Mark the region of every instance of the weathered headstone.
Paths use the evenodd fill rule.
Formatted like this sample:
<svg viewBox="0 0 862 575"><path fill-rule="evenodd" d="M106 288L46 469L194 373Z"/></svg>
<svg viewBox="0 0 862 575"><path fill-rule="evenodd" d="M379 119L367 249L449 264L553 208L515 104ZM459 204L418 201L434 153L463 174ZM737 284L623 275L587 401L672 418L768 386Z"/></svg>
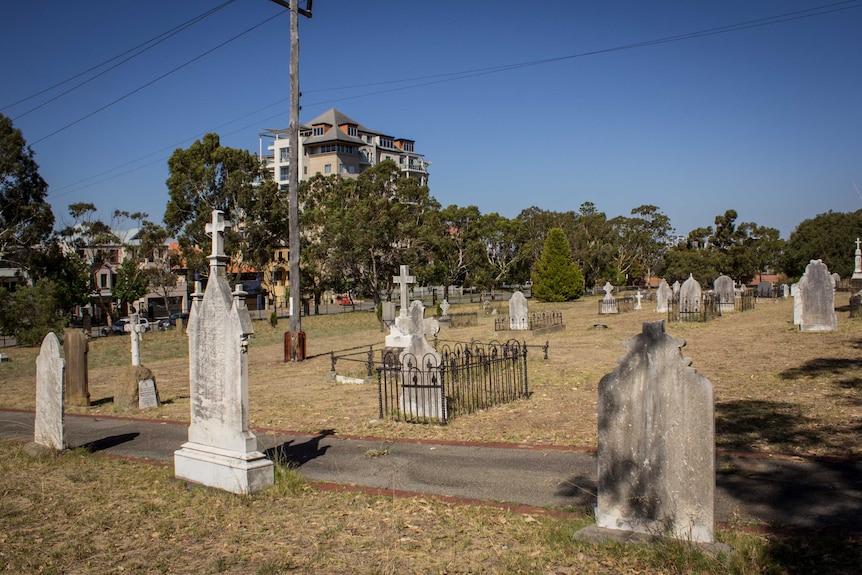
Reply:
<svg viewBox="0 0 862 575"><path fill-rule="evenodd" d="M733 312L735 308L735 293L733 279L726 275L722 275L714 280L713 285L720 312L725 313Z"/></svg>
<svg viewBox="0 0 862 575"><path fill-rule="evenodd" d="M39 447L54 450L65 450L64 431L64 370L65 364L60 352L59 340L54 333L48 333L43 340L39 354L36 360L36 406L34 444Z"/></svg>
<svg viewBox="0 0 862 575"><path fill-rule="evenodd" d="M773 283L768 280L763 280L757 284L756 298L771 298L773 295Z"/></svg>
<svg viewBox="0 0 862 575"><path fill-rule="evenodd" d="M442 313L441 318L448 318L448 311L451 307L447 299L445 299L440 303L440 308Z"/></svg>
<svg viewBox="0 0 862 575"><path fill-rule="evenodd" d="M381 318L385 326L390 327L394 323L396 315L396 307L394 302L390 301L385 301L381 303L382 309L381 313L382 317Z"/></svg>
<svg viewBox="0 0 862 575"><path fill-rule="evenodd" d="M802 284L801 297L802 310L800 327L801 331L837 331L837 318L834 305L834 293L833 280L826 265L820 260L811 260L806 269L799 283Z"/></svg>
<svg viewBox="0 0 862 575"><path fill-rule="evenodd" d="M214 210L212 224L207 224L206 230L213 235L209 280L204 294L195 293L188 323L191 419L187 441L174 455L175 473L178 478L236 493L253 493L271 486L274 481L273 463L257 450L257 438L249 427L248 361L248 339L253 331L244 293L240 284L232 294L225 275L226 257L223 250L223 232L230 224L224 221L222 211Z"/></svg>
<svg viewBox="0 0 862 575"><path fill-rule="evenodd" d="M133 366L129 364L115 379L113 402L116 410L122 411L132 409L140 408L140 382L149 379L155 382L155 378L151 370L141 365Z"/></svg>
<svg viewBox="0 0 862 575"><path fill-rule="evenodd" d="M803 283L804 277L798 282L790 286L790 295L794 298L793 317L793 321L794 325L800 326L802 321L803 298L802 300Z"/></svg>
<svg viewBox="0 0 862 575"><path fill-rule="evenodd" d="M681 349L686 343L665 333L664 321L643 323L642 333L624 342L628 352L615 370L599 382L598 421L598 490L597 525L602 528L670 536L674 538L704 543L714 543L714 506L715 484L714 453L714 408L712 384L691 367L691 360L683 356Z"/></svg>
<svg viewBox="0 0 862 575"><path fill-rule="evenodd" d="M840 286L841 280L841 275L836 272L831 275L831 276L833 283L833 290L837 290Z"/></svg>
<svg viewBox="0 0 862 575"><path fill-rule="evenodd" d="M90 395L88 387L88 354L89 346L85 335L80 330L69 330L65 335L63 345L65 360L65 387L66 401L69 405L90 406Z"/></svg>
<svg viewBox="0 0 862 575"><path fill-rule="evenodd" d="M409 284L415 282L415 277L409 274L409 266L405 265L400 265L400 276L393 276L393 283L400 285L400 312L398 316L393 318L393 322L389 325L390 333L386 336L385 341L386 347L395 348L406 348L410 342L410 338L407 332L403 331L402 326L407 324L404 321L408 314L410 305L409 298Z"/></svg>
<svg viewBox="0 0 862 575"><path fill-rule="evenodd" d="M138 381L139 401L138 405L139 409L158 408L160 404L157 390L154 379L150 378Z"/></svg>
<svg viewBox="0 0 862 575"><path fill-rule="evenodd" d="M420 301L413 301L406 317L408 323L403 326L411 341L399 356L401 367L401 392L400 407L403 413L411 417L427 418L445 421L444 402L442 395L442 385L438 370L442 356L427 342L426 331L435 331L434 326L437 322L432 318L424 319L424 307Z"/></svg>
<svg viewBox="0 0 862 575"><path fill-rule="evenodd" d="M400 286L400 310L401 315L405 315L407 312L410 305L409 294L409 284L414 283L416 281L414 276L409 275L409 266L405 265L400 265L400 276L393 276L393 281Z"/></svg>
<svg viewBox="0 0 862 575"><path fill-rule="evenodd" d="M618 308L616 300L611 294L615 288L609 281L602 288L605 293L600 306L600 313L605 314L614 314L618 313Z"/></svg>
<svg viewBox="0 0 862 575"><path fill-rule="evenodd" d="M662 279L659 284L656 294L656 313L667 313L669 303L673 295L672 291L666 280Z"/></svg>
<svg viewBox="0 0 862 575"><path fill-rule="evenodd" d="M509 316L510 330L529 330L528 305L526 298L520 290L514 292L509 301Z"/></svg>
<svg viewBox="0 0 862 575"><path fill-rule="evenodd" d="M640 289L641 288L639 288L636 295L635 294L636 304L634 308L634 310L638 310L642 309L642 301L644 296Z"/></svg>
<svg viewBox="0 0 862 575"><path fill-rule="evenodd" d="M677 280L671 285L673 295L676 296L679 294L681 287L681 283Z"/></svg>
<svg viewBox="0 0 862 575"><path fill-rule="evenodd" d="M702 308L702 289L699 283L694 279L692 274L688 277L679 289L679 308L681 313L691 313L700 312Z"/></svg>

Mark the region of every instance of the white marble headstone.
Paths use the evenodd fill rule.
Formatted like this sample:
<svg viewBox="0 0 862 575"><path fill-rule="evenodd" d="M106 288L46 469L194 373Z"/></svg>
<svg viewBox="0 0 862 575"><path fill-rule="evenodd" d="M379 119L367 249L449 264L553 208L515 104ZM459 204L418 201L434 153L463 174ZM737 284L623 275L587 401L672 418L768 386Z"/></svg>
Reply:
<svg viewBox="0 0 862 575"><path fill-rule="evenodd" d="M43 340L39 354L36 361L36 406L34 442L38 445L52 449L61 450L65 449L64 436L64 360L61 355L59 341L55 333L48 333Z"/></svg>

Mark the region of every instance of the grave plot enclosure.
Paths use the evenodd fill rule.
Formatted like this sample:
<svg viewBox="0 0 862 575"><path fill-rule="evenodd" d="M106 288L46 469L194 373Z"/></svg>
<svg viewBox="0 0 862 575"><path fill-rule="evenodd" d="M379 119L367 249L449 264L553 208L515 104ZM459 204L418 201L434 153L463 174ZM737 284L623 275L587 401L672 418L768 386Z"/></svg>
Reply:
<svg viewBox="0 0 862 575"><path fill-rule="evenodd" d="M527 345L514 340L503 342L444 345L440 348L441 360L438 366L415 357L400 358L395 354L385 355L383 366L378 369L379 417L418 423L446 423L453 417L528 397L527 360Z"/></svg>

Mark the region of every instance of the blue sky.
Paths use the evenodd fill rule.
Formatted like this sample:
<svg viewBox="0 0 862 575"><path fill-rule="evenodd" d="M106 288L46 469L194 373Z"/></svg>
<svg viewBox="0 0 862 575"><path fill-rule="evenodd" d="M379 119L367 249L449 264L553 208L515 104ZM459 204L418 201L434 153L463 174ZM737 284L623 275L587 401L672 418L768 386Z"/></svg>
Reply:
<svg viewBox="0 0 862 575"><path fill-rule="evenodd" d="M313 19L300 19L302 120L307 121L333 106L369 128L416 141L416 150L431 162L430 193L444 206L452 203L512 217L531 206L557 211L575 210L587 200L609 216L624 215L643 203L659 206L680 234L712 224L715 216L734 208L742 221L777 227L786 238L801 221L824 212L862 210L862 1L847 2L774 0L721 2L580 0L431 2L316 0ZM288 126L289 19L283 8L268 0L237 0L163 43L51 103L45 102L104 68L21 103L12 104L139 45L227 1L49 1L0 3L4 32L0 37L0 112L12 118L34 150L59 224L73 202L94 202L105 217L115 209L146 212L160 222L167 199L167 157L209 131L219 132L223 145L258 151L260 130ZM606 50L827 6L834 12L775 24L623 50ZM550 60L495 72L456 74ZM255 29L218 48L233 37L260 24Z"/></svg>

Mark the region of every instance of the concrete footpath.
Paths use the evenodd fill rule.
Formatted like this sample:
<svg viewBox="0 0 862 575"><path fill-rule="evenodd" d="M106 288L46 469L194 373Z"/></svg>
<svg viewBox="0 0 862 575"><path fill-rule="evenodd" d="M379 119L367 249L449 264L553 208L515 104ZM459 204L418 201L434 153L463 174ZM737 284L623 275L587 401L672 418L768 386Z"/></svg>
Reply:
<svg viewBox="0 0 862 575"><path fill-rule="evenodd" d="M482 502L504 503L509 505L591 512L595 503L596 481L596 460L593 452L555 447L473 444L452 444L348 438L325 434L315 436L270 430L256 430L260 449L283 463L291 462L302 476L313 482L377 489L390 494L435 495ZM738 521L758 523L769 527L862 529L862 461L796 460L758 456L719 454L716 466L716 521L724 523ZM173 453L187 439L187 423L66 414L66 443L71 447L83 447L95 453L173 464ZM32 412L0 410L0 438L24 442L33 440L34 416Z"/></svg>

